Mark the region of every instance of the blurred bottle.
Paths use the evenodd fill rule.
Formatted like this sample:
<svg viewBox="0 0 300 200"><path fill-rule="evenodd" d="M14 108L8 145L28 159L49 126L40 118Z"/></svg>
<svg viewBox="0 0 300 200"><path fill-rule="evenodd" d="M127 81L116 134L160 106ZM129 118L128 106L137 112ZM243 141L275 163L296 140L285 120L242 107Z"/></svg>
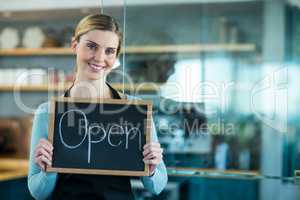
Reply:
<svg viewBox="0 0 300 200"><path fill-rule="evenodd" d="M229 145L224 142L217 144L215 154L214 156L215 166L216 169L225 170L226 168L227 159L228 149L229 147L227 146Z"/></svg>
<svg viewBox="0 0 300 200"><path fill-rule="evenodd" d="M218 24L219 28L218 26L219 31L218 31L219 33L218 37L219 41L217 42L222 43L227 43L228 41L229 26L229 22L227 18L223 16L221 18L220 16L218 20Z"/></svg>
<svg viewBox="0 0 300 200"><path fill-rule="evenodd" d="M242 150L239 154L239 168L243 170L248 170L250 167L250 151L247 149Z"/></svg>
<svg viewBox="0 0 300 200"><path fill-rule="evenodd" d="M228 37L229 41L227 42L232 43L238 43L240 39L240 33L239 29L236 24L231 24L229 28L229 39Z"/></svg>

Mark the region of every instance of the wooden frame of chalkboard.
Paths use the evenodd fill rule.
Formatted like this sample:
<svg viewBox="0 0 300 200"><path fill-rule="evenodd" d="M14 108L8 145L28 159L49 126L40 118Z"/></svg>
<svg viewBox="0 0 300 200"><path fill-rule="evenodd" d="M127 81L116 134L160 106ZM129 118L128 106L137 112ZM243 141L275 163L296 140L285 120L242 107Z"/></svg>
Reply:
<svg viewBox="0 0 300 200"><path fill-rule="evenodd" d="M57 110L60 104L63 104L65 108L70 104L90 104L106 106L107 105L112 106L117 105L133 107L142 106L146 111L143 116L145 116L143 130L142 128L144 134L140 134L140 142L142 140L145 142L142 144L149 143L151 139L152 117L152 103L148 101L133 99L135 100L123 99L89 99L83 98L61 97L52 97L51 102L49 116L48 137L49 141L53 144L54 148L53 152L52 165L51 167L47 167L46 171L50 172L67 173L89 174L110 175L133 176L150 176L149 165L143 163L143 157L142 153L143 147L135 152L139 160L139 166L144 166L137 169L109 169L105 168L83 167L74 167L66 166L62 167L58 164L55 164L55 160L57 155L61 155L61 152L55 150L60 148L55 141L55 135L62 131L57 131ZM87 143L91 146L91 140ZM59 127L61 122L62 118L60 118ZM115 157L109 157L110 160ZM63 130L61 126L59 130ZM88 136L89 140L92 136ZM98 113L99 117L102 114ZM130 159L135 159L130 156ZM90 132L91 128L88 129ZM92 135L88 133L87 135ZM60 135L61 139L63 137ZM72 157L72 161L74 160ZM84 141L85 139L81 140ZM141 142L138 143L141 144Z"/></svg>

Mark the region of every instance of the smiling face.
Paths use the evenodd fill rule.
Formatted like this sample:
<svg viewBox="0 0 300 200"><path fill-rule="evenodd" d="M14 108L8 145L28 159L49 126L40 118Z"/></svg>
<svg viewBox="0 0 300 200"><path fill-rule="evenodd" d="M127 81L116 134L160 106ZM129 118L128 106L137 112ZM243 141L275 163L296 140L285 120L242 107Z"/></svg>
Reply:
<svg viewBox="0 0 300 200"><path fill-rule="evenodd" d="M79 41L72 39L72 50L76 53L77 73L77 79L88 81L89 80L97 80L101 79L105 80L107 75L111 70L117 57L117 50L119 43L119 39L117 34L113 32L109 31L99 30L92 30L82 35L81 34Z"/></svg>

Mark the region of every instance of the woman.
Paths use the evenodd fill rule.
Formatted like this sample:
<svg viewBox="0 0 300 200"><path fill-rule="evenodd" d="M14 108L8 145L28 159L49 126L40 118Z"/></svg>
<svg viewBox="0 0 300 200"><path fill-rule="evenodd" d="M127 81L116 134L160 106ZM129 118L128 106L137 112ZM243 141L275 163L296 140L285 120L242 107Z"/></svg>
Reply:
<svg viewBox="0 0 300 200"><path fill-rule="evenodd" d="M48 140L48 122L49 102L40 105L36 112L33 123L30 156L30 164L28 178L28 187L33 197L37 199L89 199L118 199L122 200L127 199L134 199L130 185L130 177L71 174L61 174L45 172L46 167L51 165L53 148L51 144ZM133 99L133 97L127 96L118 92L109 85L106 81L106 76L111 70L120 52L122 37L121 32L117 23L112 17L104 15L97 14L95 15L90 15L82 19L77 26L74 36L72 39L71 46L76 55L76 77L73 85L65 94L65 96L78 97L83 97L112 98L119 99L124 98ZM151 175L148 177L141 177L144 186L152 193L157 194L161 192L167 183L167 175L165 166L162 160L162 149L159 144L154 126L153 125L152 142L145 145L143 149L144 163L149 164ZM88 87L81 87L84 85Z"/></svg>

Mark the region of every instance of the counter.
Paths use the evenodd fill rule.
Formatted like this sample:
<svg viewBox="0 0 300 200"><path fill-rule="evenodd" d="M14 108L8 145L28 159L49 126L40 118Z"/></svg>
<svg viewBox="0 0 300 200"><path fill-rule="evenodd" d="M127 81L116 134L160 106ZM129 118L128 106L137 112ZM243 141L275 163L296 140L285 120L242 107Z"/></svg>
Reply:
<svg viewBox="0 0 300 200"><path fill-rule="evenodd" d="M28 168L28 161L27 159L9 158L0 158L0 181L13 180L11 179L23 178L27 176Z"/></svg>

